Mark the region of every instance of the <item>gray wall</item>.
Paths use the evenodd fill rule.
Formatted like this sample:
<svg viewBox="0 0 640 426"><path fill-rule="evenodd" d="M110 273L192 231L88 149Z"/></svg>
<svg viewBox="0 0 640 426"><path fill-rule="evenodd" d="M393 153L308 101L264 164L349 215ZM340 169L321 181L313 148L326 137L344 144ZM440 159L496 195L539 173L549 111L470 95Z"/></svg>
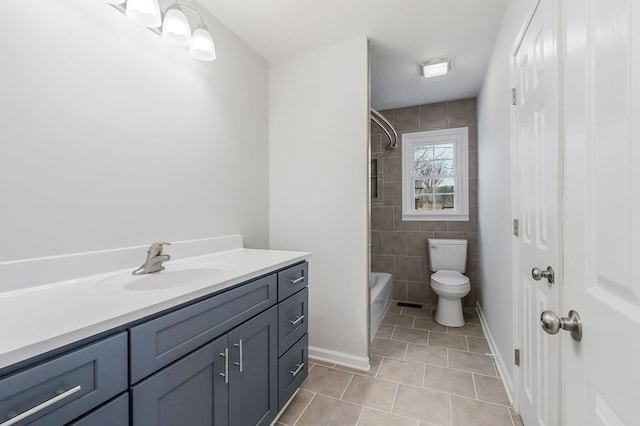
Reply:
<svg viewBox="0 0 640 426"><path fill-rule="evenodd" d="M378 197L372 198L371 219L371 270L377 272L387 272L393 274L394 280L393 296L395 300L426 304L435 304L436 298L429 285L430 272L428 263L427 238L463 238L468 240L468 254L466 275L470 278L472 289L463 300L464 306L475 306L477 299L477 278L478 240L477 236L478 208L477 196L478 180L477 125L476 98L380 111L394 126L398 133L398 148L394 150L384 149L387 139L378 126L372 123L371 130L371 160L377 160L377 175ZM469 126L469 171L470 177L469 196L470 218L469 222L451 221L401 221L401 196L402 189L401 176L401 134L410 132L451 128Z"/></svg>

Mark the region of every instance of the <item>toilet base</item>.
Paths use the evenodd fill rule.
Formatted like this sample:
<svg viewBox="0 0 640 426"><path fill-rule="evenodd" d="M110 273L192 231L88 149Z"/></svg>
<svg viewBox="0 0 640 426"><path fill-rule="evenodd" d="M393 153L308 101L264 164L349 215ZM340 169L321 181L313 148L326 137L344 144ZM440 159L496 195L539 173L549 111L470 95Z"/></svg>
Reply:
<svg viewBox="0 0 640 426"><path fill-rule="evenodd" d="M461 327L465 325L462 307L461 298L450 298L439 296L436 310L435 321L442 325L450 327Z"/></svg>

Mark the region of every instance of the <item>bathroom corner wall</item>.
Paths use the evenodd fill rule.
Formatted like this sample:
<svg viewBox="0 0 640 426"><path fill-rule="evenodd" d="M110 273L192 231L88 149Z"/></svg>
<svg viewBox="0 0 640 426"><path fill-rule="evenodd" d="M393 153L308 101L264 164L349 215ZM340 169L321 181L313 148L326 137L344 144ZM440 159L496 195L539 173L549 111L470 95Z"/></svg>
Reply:
<svg viewBox="0 0 640 426"><path fill-rule="evenodd" d="M371 270L377 272L388 272L394 276L393 299L400 301L433 305L437 299L431 289L427 247L427 238L468 239L468 251L466 273L471 283L471 291L463 300L464 306L475 306L477 301L478 239L478 159L476 98L459 100L380 111L394 126L398 134L398 147L394 150L386 150L387 137L375 123L371 124L371 158L377 162L377 197L372 198L371 217ZM469 127L469 194L470 220L466 222L454 221L401 221L402 210L401 205L402 183L401 157L402 149L401 134L410 132L460 127Z"/></svg>

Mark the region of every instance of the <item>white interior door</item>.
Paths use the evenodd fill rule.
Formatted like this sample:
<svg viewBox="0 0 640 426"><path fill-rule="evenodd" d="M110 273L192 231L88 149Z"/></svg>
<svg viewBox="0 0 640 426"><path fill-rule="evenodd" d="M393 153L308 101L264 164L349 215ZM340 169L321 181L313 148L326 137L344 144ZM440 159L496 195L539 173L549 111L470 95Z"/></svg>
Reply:
<svg viewBox="0 0 640 426"><path fill-rule="evenodd" d="M565 273L563 293L563 315L570 309L577 310L582 318L583 336L581 342L575 342L565 333L555 337L560 338L563 352L564 402L563 425L640 425L640 268L640 193L640 2L636 0L566 0L565 119L566 134L564 242L565 246Z"/></svg>
<svg viewBox="0 0 640 426"><path fill-rule="evenodd" d="M555 1L541 0L523 35L512 59L513 81L516 88L515 124L514 128L515 144L514 148L517 156L516 191L517 216L519 223L516 252L518 257L515 295L517 306L517 346L520 350L520 365L517 371L519 384L516 389L521 415L526 425L556 425L558 416L557 400L558 396L558 342L544 333L539 325L540 311L557 308L558 300L558 282L560 241L559 210L558 111L556 49L557 43L555 24ZM535 281L531 270L536 267L545 270L549 267L555 270L555 279L552 284L546 277Z"/></svg>

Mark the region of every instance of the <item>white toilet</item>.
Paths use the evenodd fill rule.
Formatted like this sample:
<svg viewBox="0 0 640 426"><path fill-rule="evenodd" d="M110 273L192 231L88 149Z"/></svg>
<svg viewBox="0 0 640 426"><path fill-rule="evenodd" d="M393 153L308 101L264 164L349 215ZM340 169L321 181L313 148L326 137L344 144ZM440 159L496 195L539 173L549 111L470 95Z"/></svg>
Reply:
<svg viewBox="0 0 640 426"><path fill-rule="evenodd" d="M467 241L454 239L428 239L428 246L430 270L434 272L431 276L431 287L438 297L435 320L440 324L451 327L463 327L465 323L463 316L461 298L467 295L471 289L469 278L463 275L466 267Z"/></svg>

